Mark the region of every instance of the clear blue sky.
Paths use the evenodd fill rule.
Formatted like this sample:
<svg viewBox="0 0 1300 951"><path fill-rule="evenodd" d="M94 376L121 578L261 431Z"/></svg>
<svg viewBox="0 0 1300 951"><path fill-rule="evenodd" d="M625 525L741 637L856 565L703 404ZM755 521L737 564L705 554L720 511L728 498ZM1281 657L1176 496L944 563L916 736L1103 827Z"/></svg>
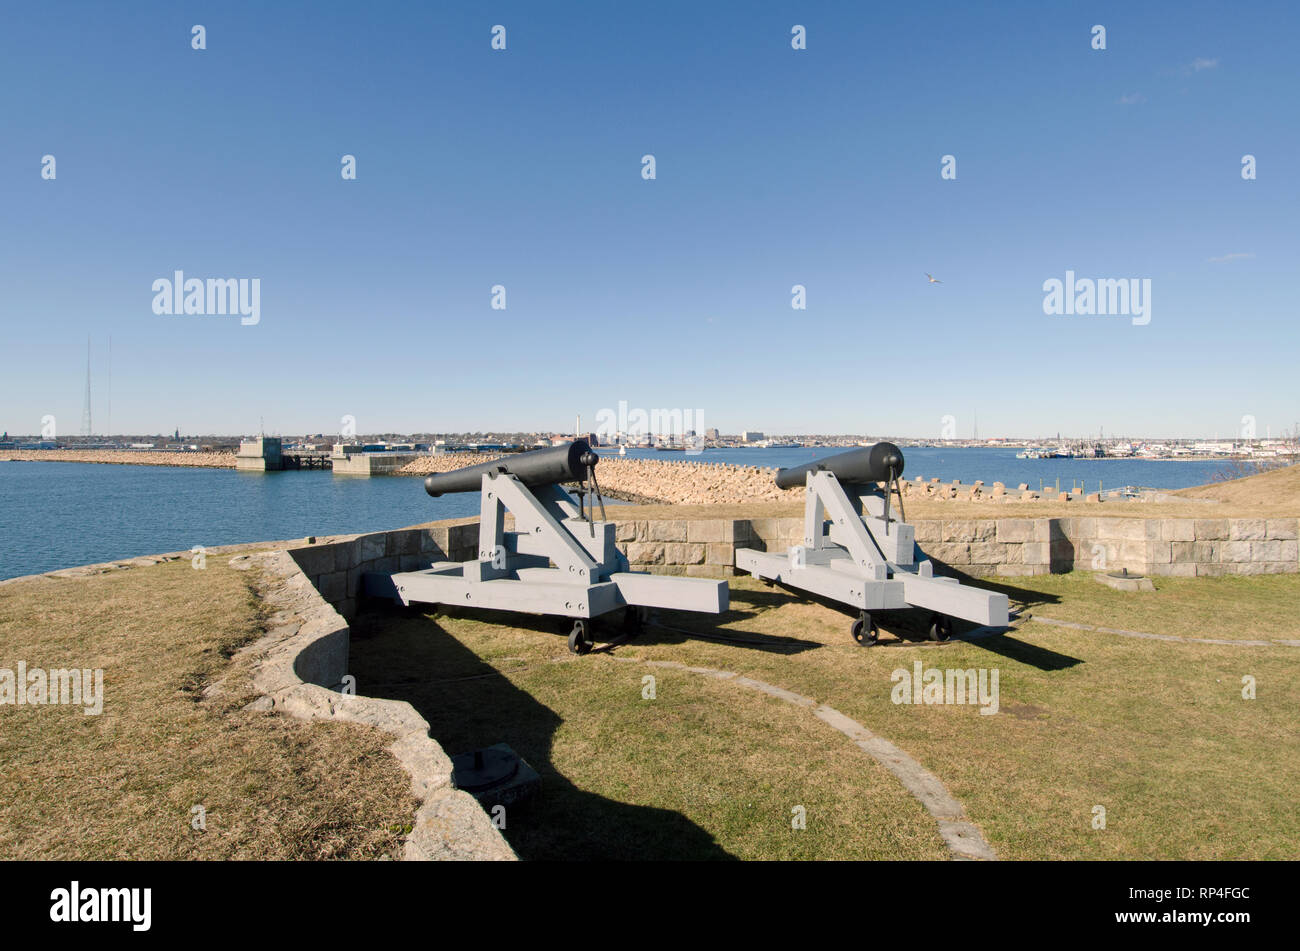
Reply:
<svg viewBox="0 0 1300 951"><path fill-rule="evenodd" d="M690 408L724 431L938 434L945 414L968 436L977 412L980 434L1234 434L1247 413L1274 436L1300 418L1297 373L1300 17L1296 4L958 3L459 3L59 3L7 6L0 38L0 429L33 434L48 413L66 434L80 431L87 335L91 337L97 431L107 423L107 342L112 337L112 428L119 432L256 432L336 432L345 413L365 432L567 428L607 407ZM179 268L189 277L260 278L261 322L153 314L151 283ZM1079 277L1151 279L1151 321L1043 314L1044 280ZM791 285L807 286L807 311L791 310ZM342 155L356 155L357 181L340 178ZM490 49L492 25L507 27L507 50ZM792 25L807 27L807 50L790 49ZM490 309L492 285L507 287L507 310ZM207 50L191 50L191 25L205 25ZM957 180L940 179L942 155L956 156ZM1107 27L1107 50L1091 49L1092 25ZM641 179L643 154L656 156L657 180ZM1245 153L1257 158L1258 180L1241 179ZM56 156L57 179L41 180L43 155Z"/></svg>

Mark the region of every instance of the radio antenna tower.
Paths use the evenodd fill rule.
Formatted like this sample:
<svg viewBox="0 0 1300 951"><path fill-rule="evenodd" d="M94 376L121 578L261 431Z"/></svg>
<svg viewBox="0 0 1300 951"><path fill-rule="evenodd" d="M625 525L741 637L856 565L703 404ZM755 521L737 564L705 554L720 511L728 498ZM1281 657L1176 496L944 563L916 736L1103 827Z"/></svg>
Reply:
<svg viewBox="0 0 1300 951"><path fill-rule="evenodd" d="M91 386L90 349L90 339L88 335L87 344L87 353L86 374L82 426L82 435L88 437L92 434Z"/></svg>

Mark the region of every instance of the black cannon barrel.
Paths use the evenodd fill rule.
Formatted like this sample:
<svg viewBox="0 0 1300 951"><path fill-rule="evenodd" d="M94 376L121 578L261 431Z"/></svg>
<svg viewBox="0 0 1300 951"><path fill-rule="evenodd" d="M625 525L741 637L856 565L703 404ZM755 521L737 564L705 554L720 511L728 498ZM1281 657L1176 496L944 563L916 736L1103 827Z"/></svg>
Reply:
<svg viewBox="0 0 1300 951"><path fill-rule="evenodd" d="M897 446L887 441L833 455L802 465L778 470L775 476L775 483L779 488L786 489L805 485L808 472L831 471L842 484L858 484L887 481L901 476L904 465L904 456Z"/></svg>
<svg viewBox="0 0 1300 951"><path fill-rule="evenodd" d="M445 493L479 491L484 473L495 472L508 472L528 486L541 486L559 483L585 481L590 467L598 458L586 440L578 439L565 444L505 457L447 472L431 474L424 481L426 492L435 498Z"/></svg>

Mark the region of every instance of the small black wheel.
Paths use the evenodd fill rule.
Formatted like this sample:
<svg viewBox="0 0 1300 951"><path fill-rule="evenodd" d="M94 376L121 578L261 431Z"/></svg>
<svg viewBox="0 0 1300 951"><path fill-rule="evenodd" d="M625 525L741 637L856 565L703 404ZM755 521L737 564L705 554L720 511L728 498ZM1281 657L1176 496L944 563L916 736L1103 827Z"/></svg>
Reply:
<svg viewBox="0 0 1300 951"><path fill-rule="evenodd" d="M575 654L582 655L589 653L592 649L593 643L590 637L589 624L585 619L576 619L568 639L568 646L570 651Z"/></svg>
<svg viewBox="0 0 1300 951"><path fill-rule="evenodd" d="M952 618L935 613L931 615L928 631L929 640L941 642L946 641L952 636Z"/></svg>
<svg viewBox="0 0 1300 951"><path fill-rule="evenodd" d="M853 638L860 646L869 647L874 645L878 642L879 630L869 613L864 611L851 625L851 634Z"/></svg>

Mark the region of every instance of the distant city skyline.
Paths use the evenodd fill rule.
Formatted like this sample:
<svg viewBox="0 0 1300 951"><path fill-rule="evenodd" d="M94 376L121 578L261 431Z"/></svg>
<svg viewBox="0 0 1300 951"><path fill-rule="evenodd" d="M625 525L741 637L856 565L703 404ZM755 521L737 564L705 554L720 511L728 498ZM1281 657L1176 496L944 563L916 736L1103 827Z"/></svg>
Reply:
<svg viewBox="0 0 1300 951"><path fill-rule="evenodd" d="M1090 433L1070 433L1063 430L1050 431L948 436L905 432L832 432L760 430L754 429L720 430L716 438L736 440L747 431L762 434L754 440L797 437L825 439L891 438L940 443L975 443L1039 441L1124 441L1195 440L1253 442L1283 440L1296 441L1300 425L1294 424L1275 433L1269 426L1251 436L1242 432L1190 434L1108 432ZM318 430L281 431L268 428L259 434L280 438L325 439L348 442L371 437L456 436L484 435L553 436L572 435L572 430L561 427L526 429L515 427L476 428L457 430L426 429L406 430L381 428L358 433L350 437ZM86 436L79 433L53 434L52 441L75 443L91 440L120 439L133 437L187 441L198 439L248 439L258 437L259 431L234 432L230 431L190 432L175 427L171 430L145 430L96 433ZM619 435L645 439L683 435L677 431L662 431L627 433L619 430ZM43 439L43 433L2 430L8 438ZM579 435L587 436L600 431L585 426Z"/></svg>
<svg viewBox="0 0 1300 951"><path fill-rule="evenodd" d="M727 433L757 427L772 435L886 433L938 439L950 419L957 435L1019 438L1115 433L1140 438L1241 438L1244 418L1276 438L1300 417L1294 295L1300 130L1279 107L1299 91L1293 49L1300 13L1294 5L952 3L878 10L853 3L617 6L498 4L489 9L233 3L199 11L149 3L27 7L9 14L0 41L5 216L0 228L0 430L80 434L89 337L92 424L124 433L252 434L337 432L346 416L363 432L560 432L618 406L678 408Z"/></svg>
<svg viewBox="0 0 1300 951"><path fill-rule="evenodd" d="M1012 431L980 435L977 410L969 415L970 434L958 434L956 417L950 414L941 418L937 436L923 433L891 433L892 437L919 440L971 442L1042 440L1051 438L1075 440L1097 439L1112 440L1204 439L1250 441L1264 439L1296 438L1300 431L1300 420L1274 434L1272 424L1265 424L1262 434L1253 416L1243 416L1236 431L1225 436L1217 430L1211 433L1151 434L1108 431L1101 425L1095 434L1066 432L1061 430L1034 433ZM686 424L655 429L626 427L629 406L621 400L618 408L603 408L594 415L596 419L617 419L624 424L614 432L660 436L669 436L698 431L690 425L692 419L704 419L700 408L683 410L630 408L632 413L642 412L645 419L673 416L679 423L684 415ZM117 432L86 430L93 417L94 385L88 345L81 430L74 434L57 429L57 418L44 417L42 434L17 434L39 436L50 434L55 438L98 436L103 438L152 435L167 438L166 432L146 430ZM386 434L407 435L426 433L450 434L497 433L540 435L567 432L562 427L472 427L461 429L403 429L383 428L371 430L370 435ZM723 437L735 437L751 431L775 437L809 437L846 438L884 435L883 431L841 432L740 427L732 430L700 425L698 432L717 431ZM266 428L264 418L259 418L259 430L238 432L218 430L192 433L192 437L232 438L250 437L258 434L301 437L339 435L311 429L284 431ZM356 428L355 416L340 417L341 428ZM111 389L111 337L108 344L109 361L107 386ZM111 392L106 398L111 422ZM174 438L186 438L176 426ZM599 428L585 427L588 432L598 432Z"/></svg>

